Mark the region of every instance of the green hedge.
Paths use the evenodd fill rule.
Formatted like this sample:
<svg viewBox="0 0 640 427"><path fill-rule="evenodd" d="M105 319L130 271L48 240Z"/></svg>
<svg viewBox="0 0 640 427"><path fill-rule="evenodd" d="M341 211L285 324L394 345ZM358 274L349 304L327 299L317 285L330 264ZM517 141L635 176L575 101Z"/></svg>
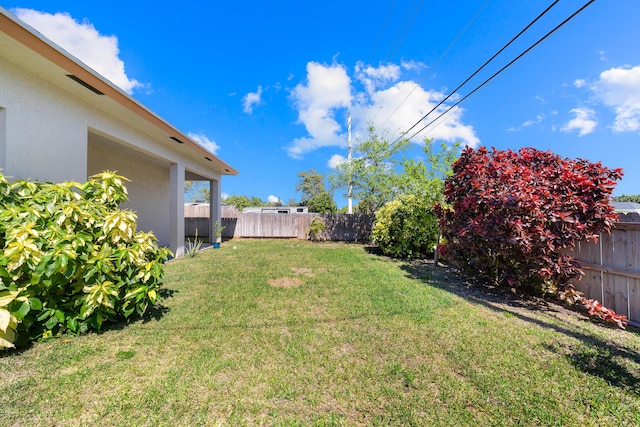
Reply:
<svg viewBox="0 0 640 427"><path fill-rule="evenodd" d="M385 255L400 258L421 258L435 250L438 233L438 220L434 213L431 205L423 200L413 195L404 195L386 204L376 212L376 218L373 226L372 235L373 242L379 246Z"/></svg>

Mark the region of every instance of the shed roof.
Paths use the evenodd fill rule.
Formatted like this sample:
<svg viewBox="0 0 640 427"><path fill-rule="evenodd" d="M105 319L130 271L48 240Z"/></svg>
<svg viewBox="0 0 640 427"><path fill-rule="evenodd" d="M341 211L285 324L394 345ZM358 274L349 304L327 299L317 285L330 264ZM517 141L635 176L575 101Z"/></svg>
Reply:
<svg viewBox="0 0 640 427"><path fill-rule="evenodd" d="M636 212L640 213L640 203L630 202L615 202L615 201L611 203L616 212Z"/></svg>

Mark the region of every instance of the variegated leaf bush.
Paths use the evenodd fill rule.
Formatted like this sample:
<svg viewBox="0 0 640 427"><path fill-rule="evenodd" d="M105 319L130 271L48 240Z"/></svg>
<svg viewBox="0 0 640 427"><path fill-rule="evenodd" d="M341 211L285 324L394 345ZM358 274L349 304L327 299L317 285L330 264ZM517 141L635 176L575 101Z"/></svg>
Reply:
<svg viewBox="0 0 640 427"><path fill-rule="evenodd" d="M0 173L0 247L2 254L0 261L0 349L26 344L30 341L67 333L82 333L92 330L100 330L104 323L120 321L143 315L147 309L157 301L157 291L163 276L163 264L171 254L168 249L159 247L154 234L136 231L136 213L119 209L120 204L127 200L126 179L112 172L104 172L91 177L87 182L41 183L21 180L10 182Z"/></svg>

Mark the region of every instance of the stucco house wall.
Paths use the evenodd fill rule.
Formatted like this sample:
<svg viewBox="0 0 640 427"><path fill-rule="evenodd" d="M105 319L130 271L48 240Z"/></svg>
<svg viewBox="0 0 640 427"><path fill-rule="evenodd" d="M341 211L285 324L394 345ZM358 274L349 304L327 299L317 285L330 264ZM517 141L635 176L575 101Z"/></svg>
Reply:
<svg viewBox="0 0 640 427"><path fill-rule="evenodd" d="M123 207L137 212L139 229L156 233L161 245L168 246L179 257L184 249L184 180L207 180L211 187L211 223L220 218L221 176L238 174L235 170L86 66L0 7L0 167L10 179L28 179L53 182L84 181L90 176L105 170L116 171L131 181L126 183L130 200ZM70 79L69 75L80 78L95 90Z"/></svg>
<svg viewBox="0 0 640 427"><path fill-rule="evenodd" d="M5 174L16 179L33 179L57 182L72 180L84 180L86 173L87 154L86 139L87 131L86 104L50 84L36 77L25 69L17 67L0 56L0 107L4 109L6 146L4 156L0 165Z"/></svg>
<svg viewBox="0 0 640 427"><path fill-rule="evenodd" d="M105 170L117 170L119 174L126 177L129 181L125 183L129 194L129 201L120 208L135 210L138 216L138 228L145 230L153 230L159 241L168 245L170 240L169 229L165 226L170 222L169 213L170 189L169 182L170 174L169 165L160 163L141 156L129 153L114 154L115 148L96 140L94 135L90 133L89 138L87 171L89 176L99 173Z"/></svg>

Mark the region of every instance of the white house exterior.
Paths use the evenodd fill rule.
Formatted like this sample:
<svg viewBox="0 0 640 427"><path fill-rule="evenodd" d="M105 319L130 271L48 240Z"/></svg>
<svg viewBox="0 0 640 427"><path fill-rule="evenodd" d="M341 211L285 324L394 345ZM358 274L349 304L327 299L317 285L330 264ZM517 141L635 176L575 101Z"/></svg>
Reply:
<svg viewBox="0 0 640 427"><path fill-rule="evenodd" d="M184 249L184 180L209 181L211 188L211 224L220 218L221 175L236 175L237 171L88 67L4 9L0 7L0 168L9 179L27 179L56 182L69 181L84 181L90 176L105 170L113 170L129 179L127 186L131 200L123 207L137 212L139 229L155 233L161 245L169 246L176 256L182 256Z"/></svg>

